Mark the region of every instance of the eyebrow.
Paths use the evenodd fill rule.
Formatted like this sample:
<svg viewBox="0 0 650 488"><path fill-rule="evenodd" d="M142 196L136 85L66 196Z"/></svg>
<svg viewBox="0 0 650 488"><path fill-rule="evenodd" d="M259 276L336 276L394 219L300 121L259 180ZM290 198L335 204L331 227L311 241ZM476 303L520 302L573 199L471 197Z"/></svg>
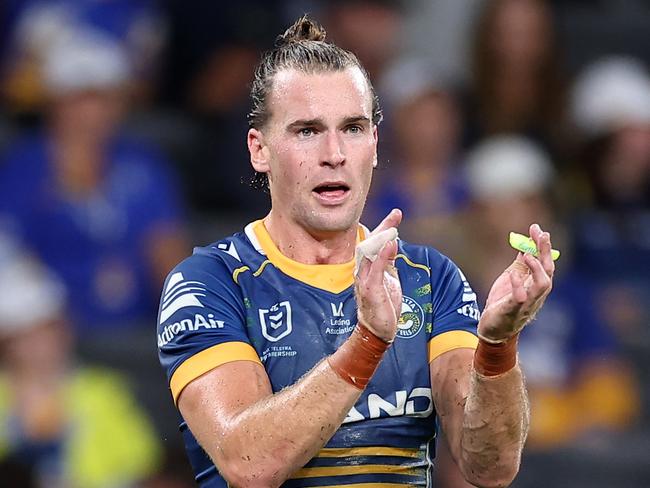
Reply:
<svg viewBox="0 0 650 488"><path fill-rule="evenodd" d="M306 127L318 126L322 126L325 124L321 118L315 118L313 119L299 119L294 121L287 126L287 129L290 130Z"/></svg>
<svg viewBox="0 0 650 488"><path fill-rule="evenodd" d="M362 115L358 115L356 116L349 117L345 119L344 120L344 124L342 125L348 125L354 123L365 122L370 123L370 119L366 116Z"/></svg>
<svg viewBox="0 0 650 488"><path fill-rule="evenodd" d="M313 119L299 119L292 122L286 127L289 131L305 127L322 127L326 125L322 118L315 118ZM355 116L346 117L343 121L343 126L355 123L364 122L370 123L370 119L366 116L362 115L353 115Z"/></svg>

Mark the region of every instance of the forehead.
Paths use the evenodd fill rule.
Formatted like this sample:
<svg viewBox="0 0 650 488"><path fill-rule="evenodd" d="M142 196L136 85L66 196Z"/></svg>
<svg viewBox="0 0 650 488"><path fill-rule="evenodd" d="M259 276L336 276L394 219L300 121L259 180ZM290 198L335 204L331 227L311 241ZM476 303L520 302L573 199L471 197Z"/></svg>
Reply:
<svg viewBox="0 0 650 488"><path fill-rule="evenodd" d="M372 98L368 84L361 70L356 67L351 67L344 70L308 73L293 69L285 69L278 72L274 77L273 87L269 97L269 106L272 120L283 123L301 119L308 120L321 118L326 120L361 115L371 119L372 105Z"/></svg>

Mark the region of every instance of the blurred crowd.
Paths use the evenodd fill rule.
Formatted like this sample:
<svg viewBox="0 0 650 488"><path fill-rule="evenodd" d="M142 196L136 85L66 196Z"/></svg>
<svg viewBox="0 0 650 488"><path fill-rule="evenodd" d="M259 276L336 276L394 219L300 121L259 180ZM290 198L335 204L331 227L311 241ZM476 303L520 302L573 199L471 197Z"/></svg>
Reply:
<svg viewBox="0 0 650 488"><path fill-rule="evenodd" d="M650 336L650 43L650 4L642 0L402 0L242 0L235 2L160 0L3 0L0 11L0 478L11 486L103 488L121 487L178 488L194 486L181 443L173 405L157 362L153 324L164 275L193 248L240 229L269 210L269 194L254 185L245 142L249 83L259 55L299 15L307 11L326 26L329 39L357 54L370 74L383 106L378 166L363 222L372 227L394 206L404 210L401 238L432 245L456 260L481 297L515 255L506 242L510 230L526 234L532 221L551 231L555 247L561 250L554 290L542 312L521 336L520 356L530 393L533 422L517 487L642 487L650 484ZM441 439L437 467L440 488L465 487Z"/></svg>

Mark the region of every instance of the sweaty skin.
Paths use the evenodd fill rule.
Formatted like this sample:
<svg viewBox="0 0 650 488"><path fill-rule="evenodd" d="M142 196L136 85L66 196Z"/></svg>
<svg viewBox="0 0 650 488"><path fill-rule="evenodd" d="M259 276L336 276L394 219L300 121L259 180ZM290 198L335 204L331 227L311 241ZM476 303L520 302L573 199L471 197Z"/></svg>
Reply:
<svg viewBox="0 0 650 488"><path fill-rule="evenodd" d="M288 69L277 73L270 101L272 116L265 130L250 129L248 142L253 168L268 175L273 209L264 221L272 240L286 257L308 264L348 262L353 259L357 228L376 161L377 129L371 123L371 99L365 79L357 67L335 72L308 73ZM188 425L230 486L278 487L313 457L338 428L362 392L335 373L324 359L296 383L274 394L262 365L240 360L221 365L190 382L180 394L178 406ZM528 409L523 381L518 367L500 376L482 379L474 370L472 349L457 349L441 355L429 364L435 405L448 438L453 455L468 481L481 487L507 486L518 471L521 448L527 432ZM548 293L553 272L549 236L533 225L530 232L540 251L540 259L523 255L495 281L479 325L479 334L498 342L510 338L534 315ZM399 280L389 273L398 250L395 241L385 244L374 263L364 258L354 282L359 321L378 337L388 343L395 337L402 298ZM402 212L392 211L378 229L398 228ZM348 191L316 192L319 185L332 183L346 187ZM353 355L353 349L342 347L332 355Z"/></svg>
<svg viewBox="0 0 650 488"><path fill-rule="evenodd" d="M449 444L452 456L456 461L464 477L474 486L484 487L508 486L518 471L521 454L528 430L529 418L529 406L521 372L518 366L498 377L483 377L472 369L473 349L458 349L441 355L431 363L432 391L437 413Z"/></svg>
<svg viewBox="0 0 650 488"><path fill-rule="evenodd" d="M297 383L273 395L265 370L260 364L243 361L235 361L218 367L191 382L183 391L179 399L179 408L195 436L231 486L277 487L305 464L324 446L341 424L359 397L362 391L341 378L329 365L326 359L319 363ZM392 265L397 249L396 243L392 241L383 248L374 262L364 260L355 283L360 316L364 317L363 324L389 343L395 337L401 302L401 291L386 287L384 273ZM398 226L402 213L392 212L379 227L384 228ZM342 361L350 361L355 354L354 350L342 346L331 357L345 356Z"/></svg>
<svg viewBox="0 0 650 488"><path fill-rule="evenodd" d="M516 476L529 426L530 412L527 394L519 365L500 375L488 377L482 376L473 367L474 352L466 348L446 353L433 360L430 367L433 394L437 412L449 443L451 453L467 481L478 487L497 487L508 486ZM516 335L535 316L551 289L554 264L551 255L550 235L535 224L530 226L530 235L540 251L539 259L529 255L518 255L512 265L499 276L490 291L478 328L479 337L488 337L491 343L499 343L509 339L516 340Z"/></svg>

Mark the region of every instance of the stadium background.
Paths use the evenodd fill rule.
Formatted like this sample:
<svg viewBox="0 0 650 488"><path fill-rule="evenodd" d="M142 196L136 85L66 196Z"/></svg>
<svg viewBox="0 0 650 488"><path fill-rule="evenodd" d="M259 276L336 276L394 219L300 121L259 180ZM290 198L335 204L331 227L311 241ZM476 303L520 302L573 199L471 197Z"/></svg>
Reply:
<svg viewBox="0 0 650 488"><path fill-rule="evenodd" d="M124 380L153 430L153 444L142 450L148 464L125 480L144 487L192 487L172 404L156 359L154 325L162 278L173 263L198 246L238 230L269 210L268 194L254 186L245 143L248 84L260 52L301 13L309 12L326 26L329 39L357 53L369 71L384 107L385 120L380 127L380 162L364 221L371 226L392 205L405 209L402 238L434 245L458 262L480 295L512 256L504 241L506 230L526 231L525 222L539 217L563 253L552 303L522 341L522 360L532 393L533 429L516 487L650 487L650 285L650 42L650 3L644 0L452 0L304 1L50 0L3 0L0 14L0 295L0 358L9 375L7 346L19 329L42 319L33 303L17 312L27 325L11 325L20 289L9 269L25 253L42 263L67 292L66 321L74 339L67 363L99 365ZM2 480L43 479L42 467L30 466L28 451L12 449L4 434L0 438ZM440 487L461 486L442 457ZM0 377L0 421L7 425L7 395ZM122 486L100 476L92 486Z"/></svg>

